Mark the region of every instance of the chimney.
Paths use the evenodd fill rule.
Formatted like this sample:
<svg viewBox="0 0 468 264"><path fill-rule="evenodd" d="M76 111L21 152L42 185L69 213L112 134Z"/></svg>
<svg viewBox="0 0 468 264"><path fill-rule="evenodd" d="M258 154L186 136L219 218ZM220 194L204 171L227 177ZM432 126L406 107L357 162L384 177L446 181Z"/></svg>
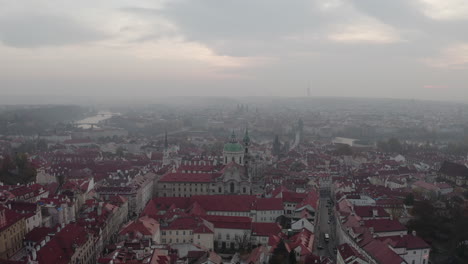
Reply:
<svg viewBox="0 0 468 264"><path fill-rule="evenodd" d="M378 210L374 208L373 210L372 208L372 214L374 218L378 216Z"/></svg>

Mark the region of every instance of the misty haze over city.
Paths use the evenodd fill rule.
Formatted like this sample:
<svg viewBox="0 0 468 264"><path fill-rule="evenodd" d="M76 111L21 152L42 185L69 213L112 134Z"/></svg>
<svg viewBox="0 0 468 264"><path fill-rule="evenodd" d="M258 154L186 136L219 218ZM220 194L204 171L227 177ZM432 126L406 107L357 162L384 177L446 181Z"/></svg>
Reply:
<svg viewBox="0 0 468 264"><path fill-rule="evenodd" d="M122 98L133 97L143 99L165 96L306 96L308 87L312 96L326 96L450 100L465 101L468 96L466 85L466 69L468 61L468 39L463 29L468 27L468 3L463 0L400 0L384 1L362 0L306 0L290 1L268 0L217 1L211 0L162 0L148 1L105 0L100 2L51 0L43 1L14 1L2 0L0 4L0 85L3 96L19 103L31 96L48 103L50 98L69 103L69 96L91 97L96 96L104 100L110 96Z"/></svg>
<svg viewBox="0 0 468 264"><path fill-rule="evenodd" d="M0 264L459 264L468 263L468 33L468 0L133 0L72 1L68 0L0 0Z"/></svg>

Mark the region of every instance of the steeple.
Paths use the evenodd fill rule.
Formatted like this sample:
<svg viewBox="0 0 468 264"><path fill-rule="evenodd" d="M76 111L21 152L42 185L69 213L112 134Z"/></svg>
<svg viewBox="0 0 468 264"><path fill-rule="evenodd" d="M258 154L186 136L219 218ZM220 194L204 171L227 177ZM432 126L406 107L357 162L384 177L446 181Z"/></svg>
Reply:
<svg viewBox="0 0 468 264"><path fill-rule="evenodd" d="M232 129L231 140L230 138L230 143L237 143L237 139L235 133L234 129L233 131Z"/></svg>
<svg viewBox="0 0 468 264"><path fill-rule="evenodd" d="M248 131L248 127L246 127L246 128L243 140L244 145L247 146L250 144L250 139Z"/></svg>

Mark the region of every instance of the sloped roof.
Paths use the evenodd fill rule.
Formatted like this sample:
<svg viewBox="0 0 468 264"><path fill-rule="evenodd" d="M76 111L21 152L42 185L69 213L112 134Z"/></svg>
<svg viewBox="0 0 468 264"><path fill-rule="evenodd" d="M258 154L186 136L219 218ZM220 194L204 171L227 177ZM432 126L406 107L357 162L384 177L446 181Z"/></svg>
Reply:
<svg viewBox="0 0 468 264"><path fill-rule="evenodd" d="M379 263L382 264L395 264L406 263L401 257L392 250L384 243L378 240L373 240L362 248L374 259Z"/></svg>
<svg viewBox="0 0 468 264"><path fill-rule="evenodd" d="M281 198L257 198L255 202L255 209L258 210L282 210L284 209L283 205L282 200Z"/></svg>
<svg viewBox="0 0 468 264"><path fill-rule="evenodd" d="M378 239L383 242L391 245L392 247L397 248L406 248L407 250L424 249L428 249L432 247L428 244L421 238L415 235L410 234L408 235L399 236L379 237Z"/></svg>
<svg viewBox="0 0 468 264"><path fill-rule="evenodd" d="M232 229L240 229L251 230L251 221L252 221L250 217L245 217L225 216L211 215L207 215L203 217L205 219L213 224L215 228Z"/></svg>
<svg viewBox="0 0 468 264"><path fill-rule="evenodd" d="M251 228L253 237L254 236L263 236L278 235L281 231L281 226L277 223L263 223L255 222L253 223L252 224L252 228Z"/></svg>
<svg viewBox="0 0 468 264"><path fill-rule="evenodd" d="M441 173L450 176L463 176L467 178L468 178L468 167L464 166L464 165L448 161L444 161L440 168L439 173Z"/></svg>
<svg viewBox="0 0 468 264"><path fill-rule="evenodd" d="M407 231L406 227L402 225L399 221L395 220L385 219L373 219L371 220L365 220L363 225L369 228L373 226L374 232L382 232L403 231Z"/></svg>

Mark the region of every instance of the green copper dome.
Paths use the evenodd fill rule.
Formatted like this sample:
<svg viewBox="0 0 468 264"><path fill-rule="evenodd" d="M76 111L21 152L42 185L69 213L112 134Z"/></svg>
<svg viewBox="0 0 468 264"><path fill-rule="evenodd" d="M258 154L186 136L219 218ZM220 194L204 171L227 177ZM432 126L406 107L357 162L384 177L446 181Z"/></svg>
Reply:
<svg viewBox="0 0 468 264"><path fill-rule="evenodd" d="M243 146L241 144L237 143L233 143L229 142L231 143L226 143L224 146L224 151L229 152L242 152L243 150Z"/></svg>
<svg viewBox="0 0 468 264"><path fill-rule="evenodd" d="M224 151L229 152L242 152L243 150L243 146L237 141L236 136L234 131L232 131L231 138L229 142L224 145Z"/></svg>

